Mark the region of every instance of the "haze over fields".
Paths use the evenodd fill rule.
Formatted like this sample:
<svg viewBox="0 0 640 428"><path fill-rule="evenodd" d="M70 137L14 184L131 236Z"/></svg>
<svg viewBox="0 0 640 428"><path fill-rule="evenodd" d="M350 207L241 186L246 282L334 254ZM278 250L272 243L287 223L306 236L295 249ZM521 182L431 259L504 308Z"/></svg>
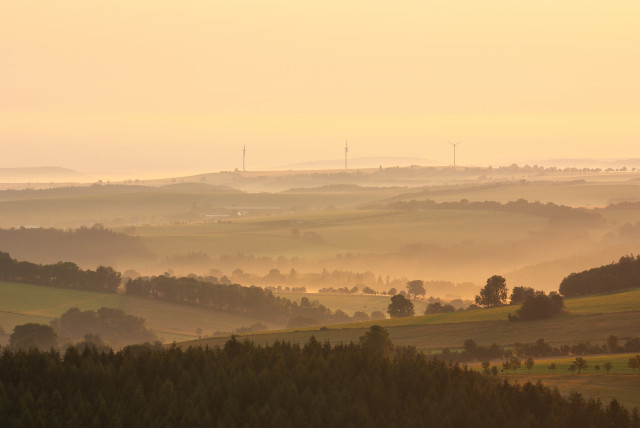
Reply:
<svg viewBox="0 0 640 428"><path fill-rule="evenodd" d="M103 263L144 274L162 273L212 275L246 285L306 287L311 291L330 288L369 287L379 292L403 288L407 280L420 279L430 282L429 295L451 298L472 298L487 277L497 274L506 276L511 285L529 286L549 291L556 289L566 274L614 261L623 255L637 252L640 218L638 183L640 171L624 168L603 170L530 167L476 168L416 167L337 171L238 172L74 186L49 185L50 189L4 190L0 195L2 249L18 259L44 263L72 261L88 269Z"/></svg>
<svg viewBox="0 0 640 428"><path fill-rule="evenodd" d="M640 321L640 4L637 0L522 0L272 1L24 0L2 2L0 10L0 420L8 426L279 426L437 426L447 427L548 426L640 427L640 341L637 326Z"/></svg>
<svg viewBox="0 0 640 428"><path fill-rule="evenodd" d="M145 0L99 4L68 0L53 3L38 0L6 4L0 17L0 53L11 65L0 70L0 189L0 227L24 229L3 232L4 248L15 256L45 264L63 256L88 268L103 262L140 273L210 274L258 285L371 286L380 291L413 277L450 284L431 287L434 294L468 297L490 275L500 272L516 283L552 290L566 274L634 252L639 219L635 205L619 205L638 202L640 65L637 2L563 2L451 1L300 4L289 0L266 5L261 2L162 4ZM109 244L91 244L90 234L100 234ZM78 232L45 231L40 228L83 228Z"/></svg>

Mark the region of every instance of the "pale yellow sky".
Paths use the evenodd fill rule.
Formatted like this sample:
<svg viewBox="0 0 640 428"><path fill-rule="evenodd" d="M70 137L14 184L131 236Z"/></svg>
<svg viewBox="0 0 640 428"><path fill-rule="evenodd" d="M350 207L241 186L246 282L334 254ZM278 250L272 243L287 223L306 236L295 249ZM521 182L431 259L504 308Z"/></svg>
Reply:
<svg viewBox="0 0 640 428"><path fill-rule="evenodd" d="M547 158L607 158L640 157L640 2L636 0L515 1L511 0L283 1L204 1L120 0L100 1L0 0L0 143L2 147L1 167L54 165L86 170L137 172L159 168L170 172L192 170L199 172L240 167L242 144L246 144L250 169L321 159L340 159L345 139L349 139L352 157L395 156L423 158L444 164L450 163L450 141L463 141L457 158L460 164L487 165Z"/></svg>

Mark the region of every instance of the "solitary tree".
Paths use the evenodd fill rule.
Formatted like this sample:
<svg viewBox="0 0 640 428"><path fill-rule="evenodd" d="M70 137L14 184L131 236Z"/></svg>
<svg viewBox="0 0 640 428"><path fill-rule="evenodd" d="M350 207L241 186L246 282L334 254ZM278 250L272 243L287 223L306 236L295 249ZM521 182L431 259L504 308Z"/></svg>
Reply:
<svg viewBox="0 0 640 428"><path fill-rule="evenodd" d="M516 356L511 356L509 360L509 363L512 370L517 370L521 367L522 363L522 361Z"/></svg>
<svg viewBox="0 0 640 428"><path fill-rule="evenodd" d="M388 306L387 311L391 318L406 317L413 316L415 312L413 303L400 294L397 294L391 298L391 302Z"/></svg>
<svg viewBox="0 0 640 428"><path fill-rule="evenodd" d="M578 375L580 374L582 370L586 370L586 369L589 365L587 361L582 357L577 357L575 360L574 364L576 367L578 371Z"/></svg>
<svg viewBox="0 0 640 428"><path fill-rule="evenodd" d="M471 356L472 356L477 352L478 348L478 346L476 342L472 339L466 339L464 342L464 348L467 353Z"/></svg>
<svg viewBox="0 0 640 428"><path fill-rule="evenodd" d="M553 371L553 372L555 375L555 371L557 367L555 363L551 363L548 367L548 369Z"/></svg>
<svg viewBox="0 0 640 428"><path fill-rule="evenodd" d="M507 292L506 281L504 277L497 275L495 275L487 279L487 283L480 291L480 295L476 296L475 299L476 304L486 307L493 307L502 305L507 300Z"/></svg>
<svg viewBox="0 0 640 428"><path fill-rule="evenodd" d="M502 372L508 375L510 368L511 368L509 360L504 360L502 364Z"/></svg>
<svg viewBox="0 0 640 428"><path fill-rule="evenodd" d="M635 373L635 369L639 369L640 367L640 355L636 355L636 356L629 358L628 365L628 367L632 369Z"/></svg>
<svg viewBox="0 0 640 428"><path fill-rule="evenodd" d="M605 362L603 366L608 374L613 367L612 363L608 361L606 362Z"/></svg>
<svg viewBox="0 0 640 428"><path fill-rule="evenodd" d="M414 280L407 282L406 288L407 287L408 296L409 296L413 294L415 299L419 294L423 296L427 293L424 286L424 282L421 280Z"/></svg>
<svg viewBox="0 0 640 428"><path fill-rule="evenodd" d="M530 355L525 362L525 366L528 370L530 375L531 370L534 366L535 363L532 357Z"/></svg>

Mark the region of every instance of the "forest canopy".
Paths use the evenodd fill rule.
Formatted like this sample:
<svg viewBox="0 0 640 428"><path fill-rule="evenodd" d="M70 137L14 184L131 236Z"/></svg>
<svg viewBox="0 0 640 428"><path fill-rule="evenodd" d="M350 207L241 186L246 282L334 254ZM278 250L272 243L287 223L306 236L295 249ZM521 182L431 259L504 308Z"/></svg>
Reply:
<svg viewBox="0 0 640 428"><path fill-rule="evenodd" d="M620 258L618 262L594 268L577 273L573 273L564 278L561 283L559 289L560 293L567 297L573 297L591 294L605 293L640 287L640 256L627 255Z"/></svg>
<svg viewBox="0 0 640 428"><path fill-rule="evenodd" d="M280 342L262 348L233 338L222 348L213 349L146 346L140 345L128 347L116 353L100 352L93 348L68 348L64 354L34 350L27 353L5 351L0 358L0 419L8 426L127 426L146 427L169 426L201 427L270 426L288 427L367 426L374 427L437 426L446 428L462 426L485 427L510 426L546 427L553 426L632 427L631 414L614 400L605 407L598 401L586 401L578 393L564 399L558 392L537 384L511 384L466 368L432 359L412 348L393 347L382 328L373 329L361 338L361 344L323 345L313 338L303 346Z"/></svg>

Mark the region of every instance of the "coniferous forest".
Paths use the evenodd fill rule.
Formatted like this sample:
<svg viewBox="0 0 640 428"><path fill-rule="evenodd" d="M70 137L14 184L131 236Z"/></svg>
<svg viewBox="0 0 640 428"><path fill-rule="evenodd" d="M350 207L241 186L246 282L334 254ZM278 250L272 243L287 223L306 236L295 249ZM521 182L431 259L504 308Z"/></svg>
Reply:
<svg viewBox="0 0 640 428"><path fill-rule="evenodd" d="M223 348L212 349L195 347L184 350L175 346L167 348L148 345L130 346L118 352L102 352L89 345L69 348L62 355L54 351L4 351L0 359L0 418L4 426L21 427L344 427L640 427L637 411L630 413L614 401L606 405L583 399L577 392L567 398L539 384L514 385L453 364L431 359L412 348L394 348L385 330L374 326L361 339L360 344L323 345L313 338L304 346L279 342L264 348L232 338Z"/></svg>

